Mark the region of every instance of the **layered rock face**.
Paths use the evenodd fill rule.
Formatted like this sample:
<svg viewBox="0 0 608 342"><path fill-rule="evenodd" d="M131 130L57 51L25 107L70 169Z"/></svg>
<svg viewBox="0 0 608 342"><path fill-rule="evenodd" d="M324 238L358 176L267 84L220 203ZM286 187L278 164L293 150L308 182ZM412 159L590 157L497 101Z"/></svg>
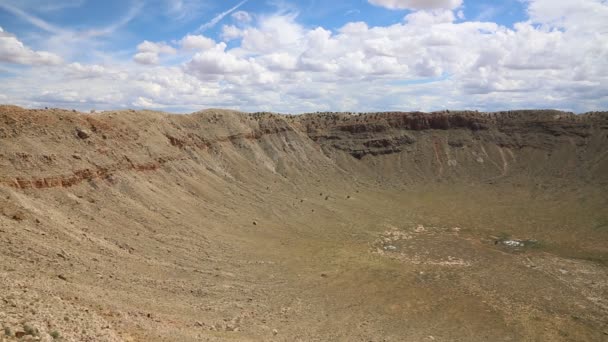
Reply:
<svg viewBox="0 0 608 342"><path fill-rule="evenodd" d="M492 113L462 112L422 113L377 113L365 115L352 115L336 114L303 116L301 120L308 135L332 156L342 151L365 164L381 161L381 165L371 166L384 177L411 182L435 180L478 182L501 179L516 178L520 181L539 182L569 180L606 184L607 178L606 173L607 113L593 113L577 115L555 111L516 111ZM353 171L359 167L355 163L348 169Z"/></svg>
<svg viewBox="0 0 608 342"><path fill-rule="evenodd" d="M0 156L1 183L17 188L43 188L74 185L84 181L111 179L112 174L124 171L154 171L166 164L206 160L209 168L247 161L272 172L289 173L315 172L317 165L363 177L381 177L397 182L459 181L478 182L501 179L515 179L535 182L550 180L569 179L606 185L608 179L606 150L608 131L608 113L594 113L578 115L554 111L527 111L488 113L469 112L413 113L377 113L356 115L333 113L286 116L267 113L249 114L216 110L181 116L150 112L107 112L102 114L88 115L64 111L29 110L5 106L0 109L0 136L3 146ZM216 160L224 151L232 157L221 161Z"/></svg>

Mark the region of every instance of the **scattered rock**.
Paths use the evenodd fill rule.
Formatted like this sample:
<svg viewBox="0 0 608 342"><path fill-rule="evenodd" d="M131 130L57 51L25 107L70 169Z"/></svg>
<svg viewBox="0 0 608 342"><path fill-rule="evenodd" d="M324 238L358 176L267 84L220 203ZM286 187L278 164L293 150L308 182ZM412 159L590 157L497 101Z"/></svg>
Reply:
<svg viewBox="0 0 608 342"><path fill-rule="evenodd" d="M25 215L21 212L16 212L18 213L13 214L11 218L16 221L23 221L25 219Z"/></svg>
<svg viewBox="0 0 608 342"><path fill-rule="evenodd" d="M507 239L497 239L493 241L495 245L501 245L507 247L516 249L526 247L531 247L539 243L537 242L539 241L532 239L525 240Z"/></svg>
<svg viewBox="0 0 608 342"><path fill-rule="evenodd" d="M58 278L62 280L67 281L67 278L65 276L60 274L60 275L57 276Z"/></svg>
<svg viewBox="0 0 608 342"><path fill-rule="evenodd" d="M253 221L253 225L256 226L257 225L257 221Z"/></svg>
<svg viewBox="0 0 608 342"><path fill-rule="evenodd" d="M397 249L397 247L392 245L390 245L382 247L385 249L383 250L392 251L396 251Z"/></svg>
<svg viewBox="0 0 608 342"><path fill-rule="evenodd" d="M509 247L524 247L525 245L523 242L515 240L505 240L500 242L502 243L502 244Z"/></svg>
<svg viewBox="0 0 608 342"><path fill-rule="evenodd" d="M78 138L83 139L87 139L90 137L91 133L91 132L85 129L79 128L76 129L76 134Z"/></svg>
<svg viewBox="0 0 608 342"><path fill-rule="evenodd" d="M277 336L276 335L278 334L278 330L277 329L273 329L272 331L273 335Z"/></svg>
<svg viewBox="0 0 608 342"><path fill-rule="evenodd" d="M328 274L326 273L321 273L321 277L326 278L328 277Z"/></svg>

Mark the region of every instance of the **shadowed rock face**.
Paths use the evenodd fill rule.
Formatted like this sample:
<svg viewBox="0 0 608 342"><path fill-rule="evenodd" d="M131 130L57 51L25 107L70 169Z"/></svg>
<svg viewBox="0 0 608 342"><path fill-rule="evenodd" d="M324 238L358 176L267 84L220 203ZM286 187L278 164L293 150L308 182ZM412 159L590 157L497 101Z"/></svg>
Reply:
<svg viewBox="0 0 608 342"><path fill-rule="evenodd" d="M587 180L605 184L607 179L602 173L606 168L605 156L608 113L593 113L577 115L555 111L514 111L493 113L462 112L422 113L376 113L364 115L329 114L312 114L298 118L308 136L320 145L328 155L344 152L359 160L371 156L399 155L399 163L393 158L392 171L384 170L391 175L405 171L409 175L413 175L413 181L428 179L429 174L453 180L482 181L493 177L522 176L530 170L538 170L540 177L555 178L555 169ZM499 170L497 176L491 174Z"/></svg>

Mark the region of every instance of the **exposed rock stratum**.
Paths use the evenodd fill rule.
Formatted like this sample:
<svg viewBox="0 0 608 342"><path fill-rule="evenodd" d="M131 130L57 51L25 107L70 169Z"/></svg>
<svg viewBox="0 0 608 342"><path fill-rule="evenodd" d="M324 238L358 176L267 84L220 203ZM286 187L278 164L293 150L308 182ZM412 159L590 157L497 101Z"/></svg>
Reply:
<svg viewBox="0 0 608 342"><path fill-rule="evenodd" d="M0 106L0 322L8 340L33 334L50 341L54 337L69 341L237 341L604 341L608 332L608 112L577 114L554 111L387 113L316 113L299 116L214 110L179 116L149 111L109 111L90 115L66 110L29 110L13 106Z"/></svg>

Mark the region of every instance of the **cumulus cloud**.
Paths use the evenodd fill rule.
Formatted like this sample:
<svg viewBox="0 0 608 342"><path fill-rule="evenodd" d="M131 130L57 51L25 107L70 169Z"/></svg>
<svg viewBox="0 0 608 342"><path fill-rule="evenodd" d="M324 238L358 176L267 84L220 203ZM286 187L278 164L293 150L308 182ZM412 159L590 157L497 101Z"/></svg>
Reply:
<svg viewBox="0 0 608 342"><path fill-rule="evenodd" d="M229 41L237 39L242 37L243 33L243 31L235 26L233 25L224 25L222 28L221 38L226 41Z"/></svg>
<svg viewBox="0 0 608 342"><path fill-rule="evenodd" d="M77 62L68 64L63 71L68 78L73 79L103 79L119 81L124 81L128 78L128 74L126 72L117 70L111 67L106 66L97 64L82 64Z"/></svg>
<svg viewBox="0 0 608 342"><path fill-rule="evenodd" d="M248 72L251 67L251 62L240 58L231 53L225 51L226 47L226 43L220 43L215 48L202 52L197 53L186 66L186 69L203 78L205 78L209 75L219 75L242 74Z"/></svg>
<svg viewBox="0 0 608 342"><path fill-rule="evenodd" d="M166 105L161 104L154 101L148 98L139 96L136 100L131 103L133 106L143 108L158 109L162 109L166 107Z"/></svg>
<svg viewBox="0 0 608 342"><path fill-rule="evenodd" d="M445 9L453 9L458 7L462 5L462 0L367 0L372 4L378 6L385 7L389 9L399 9L422 10Z"/></svg>
<svg viewBox="0 0 608 342"><path fill-rule="evenodd" d="M468 108L484 110L549 107L579 111L593 110L608 107L608 31L603 20L608 4L598 0L580 0L576 9L564 0L527 0L529 19L509 27L490 22L458 21L451 5L420 8L406 15L403 20L386 26L370 26L364 22L351 22L335 30L303 25L293 13L255 16L250 23L223 26L221 37L227 42L218 42L201 35L178 36L173 44L142 41L134 58L140 63L153 65L71 64L54 68L52 73L35 70L21 74L11 83L21 85L12 88L5 82L0 84L0 91L14 103L45 104L55 101L67 101L74 106L94 105L98 108L128 106L159 108L170 110L194 110L203 107L226 107L247 110L267 110L293 112L325 110L367 111L380 110L430 110ZM177 62L170 66L157 66L163 55L178 54ZM393 1L394 6L398 3L414 7L415 1ZM49 84L57 85L53 93L44 93Z"/></svg>
<svg viewBox="0 0 608 342"><path fill-rule="evenodd" d="M146 40L137 46L138 53L134 57L134 61L140 64L145 64L150 65L159 63L161 53L162 54L176 54L176 49L170 46L163 42L154 43Z"/></svg>
<svg viewBox="0 0 608 342"><path fill-rule="evenodd" d="M422 27L426 26L430 26L443 23L450 23L454 21L455 17L453 12L448 10L438 10L433 12L423 11L419 11L406 15L405 19L409 24Z"/></svg>
<svg viewBox="0 0 608 342"><path fill-rule="evenodd" d="M4 62L28 65L56 65L61 63L62 59L58 55L43 51L35 51L26 46L13 35L4 31L0 26L0 62Z"/></svg>
<svg viewBox="0 0 608 342"><path fill-rule="evenodd" d="M608 33L608 5L605 0L586 0L582 1L562 0L525 0L528 5L528 12L530 16L530 20L537 23L546 24L555 27L564 28L573 31L590 31L604 34Z"/></svg>
<svg viewBox="0 0 608 342"><path fill-rule="evenodd" d="M159 62L159 57L158 53L148 52L138 52L134 57L134 61L140 64L153 65L158 64Z"/></svg>
<svg viewBox="0 0 608 342"><path fill-rule="evenodd" d="M190 50L204 50L209 49L215 46L216 42L212 39L201 35L188 35L181 39L180 44L183 49Z"/></svg>
<svg viewBox="0 0 608 342"><path fill-rule="evenodd" d="M244 29L239 33L242 37L241 47L255 53L272 53L280 50L293 48L295 52L306 47L304 43L305 28L296 22L296 16L292 14L287 15L277 15L261 18L257 26Z"/></svg>
<svg viewBox="0 0 608 342"><path fill-rule="evenodd" d="M310 101L311 94L319 94L311 89L322 91L316 102L337 109L349 110L386 109L396 104L411 109L439 109L447 107L473 107L483 109L491 108L503 98L501 107L534 107L534 101L542 101L542 107L573 108L588 108L589 102L580 102L578 98L591 98L591 83L600 88L607 83L608 69L599 59L608 53L605 34L581 35L580 26L568 21L551 25L551 17L568 17L568 10L551 15L552 8L542 9L542 0L536 4L530 3L530 11L536 11L529 22L523 22L509 28L488 22L455 22L455 13L427 1L425 7L433 11L421 10L408 14L403 22L388 26L370 27L362 22L349 23L335 32L320 27L308 29L298 23L294 15L278 15L260 18L255 25L242 28L226 25L223 30L224 39L242 38L239 47L231 50L221 49L222 55L210 60L195 56L186 69L201 79L210 79L211 74L237 86L265 78L267 87L273 86L291 97ZM593 17L598 13L595 0L587 0L594 3L585 6ZM366 103L357 102L360 89L366 89ZM460 2L444 2L446 8L458 7ZM596 106L607 101L605 97L595 99ZM415 2L407 2L409 7L420 9ZM402 99L398 104L391 98L398 95ZM604 23L598 19L596 29ZM281 102L277 107L290 107Z"/></svg>

